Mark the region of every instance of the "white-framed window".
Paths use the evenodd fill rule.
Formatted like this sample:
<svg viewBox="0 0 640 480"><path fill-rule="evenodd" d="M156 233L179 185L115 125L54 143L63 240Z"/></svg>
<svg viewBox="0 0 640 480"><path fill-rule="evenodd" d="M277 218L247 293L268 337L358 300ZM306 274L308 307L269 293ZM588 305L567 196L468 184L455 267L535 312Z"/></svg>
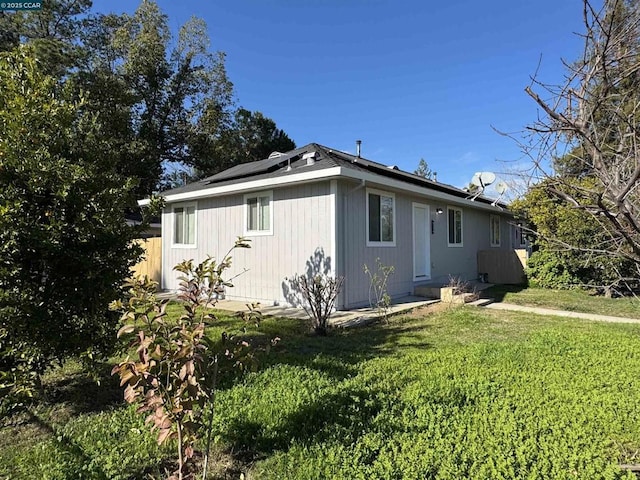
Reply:
<svg viewBox="0 0 640 480"><path fill-rule="evenodd" d="M273 191L263 191L244 195L244 206L245 214L244 233L246 236L269 235L273 234Z"/></svg>
<svg viewBox="0 0 640 480"><path fill-rule="evenodd" d="M461 208L453 207L447 207L448 221L448 247L463 247L463 212Z"/></svg>
<svg viewBox="0 0 640 480"><path fill-rule="evenodd" d="M373 189L367 189L366 194L367 218L366 216L367 239L367 246L395 246L395 194Z"/></svg>
<svg viewBox="0 0 640 480"><path fill-rule="evenodd" d="M197 209L195 203L189 203L187 204L177 204L172 207L173 227L173 232L172 245L175 247L182 247L195 248L196 244L196 229Z"/></svg>
<svg viewBox="0 0 640 480"><path fill-rule="evenodd" d="M514 248L526 248L526 237L525 233L521 224L513 225L514 239Z"/></svg>
<svg viewBox="0 0 640 480"><path fill-rule="evenodd" d="M490 243L492 247L499 247L501 243L501 221L499 216L495 215L490 215Z"/></svg>

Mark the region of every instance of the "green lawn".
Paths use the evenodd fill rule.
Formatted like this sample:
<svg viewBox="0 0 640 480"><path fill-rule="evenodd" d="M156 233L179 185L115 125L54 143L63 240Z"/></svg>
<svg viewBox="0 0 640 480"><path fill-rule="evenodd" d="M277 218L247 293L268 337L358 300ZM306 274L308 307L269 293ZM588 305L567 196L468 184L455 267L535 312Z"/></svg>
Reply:
<svg viewBox="0 0 640 480"><path fill-rule="evenodd" d="M640 299L628 297L620 298L605 298L601 296L593 295L586 291L577 289L571 290L558 290L528 287L528 288L514 286L500 285L489 288L481 293L483 297L490 297L506 303L528 306L549 308L570 311L634 318L640 318Z"/></svg>
<svg viewBox="0 0 640 480"><path fill-rule="evenodd" d="M267 336L279 335L283 340L262 363L262 370L228 386L219 395L216 420L218 459L222 465L213 478L238 478L241 470L254 479L477 479L636 478L619 470L618 463L640 463L640 396L638 392L640 365L640 326L594 323L463 308L430 315L392 318L388 324L336 332L326 339L307 335L307 328L291 320L265 320L260 330ZM149 473L158 476L173 452L158 448L141 419L115 399L119 394L111 381L92 387L72 366L47 378L52 398L31 416L16 417L0 431L0 478L23 479L107 478L111 479L142 478Z"/></svg>

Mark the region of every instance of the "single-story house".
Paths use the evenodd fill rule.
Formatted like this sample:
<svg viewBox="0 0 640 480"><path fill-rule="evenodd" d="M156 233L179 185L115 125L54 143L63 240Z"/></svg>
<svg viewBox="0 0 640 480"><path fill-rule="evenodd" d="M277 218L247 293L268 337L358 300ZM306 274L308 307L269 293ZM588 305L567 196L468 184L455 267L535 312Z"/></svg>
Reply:
<svg viewBox="0 0 640 480"><path fill-rule="evenodd" d="M392 298L412 294L418 285L446 284L451 276L465 280L478 279L477 254L480 250L510 250L520 247L523 240L506 208L481 195L472 201L468 192L347 153L313 143L286 153L273 153L268 159L236 166L205 179L161 193L166 202L162 217L162 290L175 290L179 286L173 266L185 259L200 261L210 255L220 258L240 235L251 240L251 248L234 250L231 276L238 275L225 296L230 299L259 301L266 305L298 305L300 300L290 280L296 275L325 274L344 277L344 285L336 305L339 310L369 305L370 281L363 269L364 264L375 270L377 259L396 268L388 281L388 292Z"/></svg>

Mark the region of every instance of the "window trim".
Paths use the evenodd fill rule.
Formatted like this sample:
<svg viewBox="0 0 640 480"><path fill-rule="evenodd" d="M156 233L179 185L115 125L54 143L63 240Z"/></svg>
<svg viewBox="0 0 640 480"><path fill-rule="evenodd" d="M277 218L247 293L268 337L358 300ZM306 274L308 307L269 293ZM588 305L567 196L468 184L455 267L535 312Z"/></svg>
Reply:
<svg viewBox="0 0 640 480"><path fill-rule="evenodd" d="M524 227L523 225L518 223L519 224L512 224L513 228L514 242L513 241L514 248L519 249L527 248L527 240L525 236ZM515 240L519 237L519 241Z"/></svg>
<svg viewBox="0 0 640 480"><path fill-rule="evenodd" d="M273 190L265 190L263 191L258 191L244 194L243 199L243 235L247 237L256 236L273 236L273 223L274 211ZM248 199L255 198L259 198L262 197L269 197L269 229L265 230L249 230L248 205Z"/></svg>
<svg viewBox="0 0 640 480"><path fill-rule="evenodd" d="M183 202L172 204L171 211L171 248L188 248L192 249L197 248L198 228L198 205L197 200L193 202ZM176 233L176 229L175 210L179 207L185 210L189 207L194 207L194 239L193 243L178 243L175 241Z"/></svg>
<svg viewBox="0 0 640 480"><path fill-rule="evenodd" d="M366 223L366 228L365 232L366 244L367 247L396 247L396 219L397 215L396 198L394 193L367 187L365 192L366 198L366 203L365 201L366 209L365 213ZM392 199L392 208L393 218L392 229L393 241L371 241L369 237L369 195L371 194L388 197Z"/></svg>
<svg viewBox="0 0 640 480"><path fill-rule="evenodd" d="M447 206L447 233L446 231L447 239L447 246L449 247L460 248L464 246L463 237L464 239L464 212L462 208L458 207L451 206ZM450 222L450 211L460 211L460 243L450 243L449 241L450 235L449 235L451 227Z"/></svg>
<svg viewBox="0 0 640 480"><path fill-rule="evenodd" d="M501 239L502 235L501 226L501 218L499 215L495 215L491 214L489 223L490 229L490 243L491 247L501 247ZM497 242L494 242L493 229L493 223L496 219L498 222L498 231Z"/></svg>

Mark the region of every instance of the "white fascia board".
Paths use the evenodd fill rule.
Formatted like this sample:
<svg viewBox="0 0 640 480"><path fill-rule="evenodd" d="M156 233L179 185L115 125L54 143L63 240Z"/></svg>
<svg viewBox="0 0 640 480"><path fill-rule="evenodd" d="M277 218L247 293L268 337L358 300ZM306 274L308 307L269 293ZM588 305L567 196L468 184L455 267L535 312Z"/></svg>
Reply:
<svg viewBox="0 0 640 480"><path fill-rule="evenodd" d="M512 216L510 212L499 207L458 197L453 195L412 184L402 181L364 171L360 171L349 169L343 169L342 176L377 184L379 188L386 189L390 188L419 195L432 199L438 200L448 204L452 204L499 213L503 213Z"/></svg>
<svg viewBox="0 0 640 480"><path fill-rule="evenodd" d="M211 197L234 193L262 190L274 187L341 177L375 183L383 188L390 188L400 191L408 192L449 204L453 204L477 209L506 214L511 216L511 212L504 210L497 206L469 200L452 195L369 172L340 167L334 167L326 169L278 177L255 180L181 193L163 197L167 203L192 200L205 197ZM138 201L139 206L144 206L150 203L149 198Z"/></svg>
<svg viewBox="0 0 640 480"><path fill-rule="evenodd" d="M213 197L233 193L237 193L268 189L274 187L308 182L325 179L334 178L342 175L342 167L333 167L326 169L313 171L278 177L255 180L221 186L214 186L210 188L164 196L165 203L191 200L206 197ZM141 206L149 205L150 199L144 199L137 202Z"/></svg>

